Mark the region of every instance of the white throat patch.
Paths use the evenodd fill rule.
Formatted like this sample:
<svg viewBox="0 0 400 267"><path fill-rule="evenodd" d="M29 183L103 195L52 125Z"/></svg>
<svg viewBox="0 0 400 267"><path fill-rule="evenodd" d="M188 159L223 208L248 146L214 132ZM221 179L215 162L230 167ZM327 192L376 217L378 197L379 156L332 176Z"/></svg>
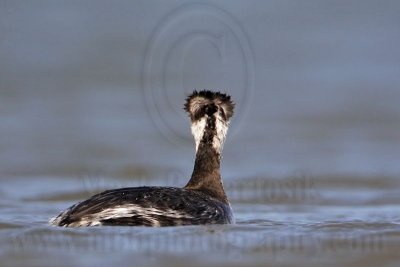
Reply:
<svg viewBox="0 0 400 267"><path fill-rule="evenodd" d="M197 152L199 145L203 137L207 119L207 115L199 120L192 123L191 127L192 135L194 136L196 148L196 152Z"/></svg>
<svg viewBox="0 0 400 267"><path fill-rule="evenodd" d="M215 137L214 135L213 142L213 146L215 150L219 153L221 153L226 137L229 125L229 122L224 121L221 116L217 113L216 118L216 131L217 133Z"/></svg>
<svg viewBox="0 0 400 267"><path fill-rule="evenodd" d="M229 125L229 123L224 121L221 116L218 113L216 116L216 133L217 133L213 138L213 148L219 153L221 153L228 129ZM197 152L199 145L203 137L206 126L206 124L208 116L207 115L197 121L192 123L191 128L192 133L195 139L196 151Z"/></svg>

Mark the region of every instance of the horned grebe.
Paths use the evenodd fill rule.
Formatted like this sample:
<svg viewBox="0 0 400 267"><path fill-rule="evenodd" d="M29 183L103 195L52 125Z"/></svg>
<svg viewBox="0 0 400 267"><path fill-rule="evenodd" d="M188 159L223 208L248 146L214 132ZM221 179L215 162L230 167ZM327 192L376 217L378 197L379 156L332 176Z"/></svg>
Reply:
<svg viewBox="0 0 400 267"><path fill-rule="evenodd" d="M97 194L86 200L72 206L50 221L50 225L69 227L94 226L100 225L121 226L166 226L212 224L225 224L234 223L233 214L222 184L220 173L220 163L222 148L229 125L229 121L233 114L234 104L229 96L222 93L203 90L198 92L194 91L186 100L184 107L191 119L191 130L195 140L196 154L194 168L191 178L185 187L181 188L169 187L135 187L110 190Z"/></svg>

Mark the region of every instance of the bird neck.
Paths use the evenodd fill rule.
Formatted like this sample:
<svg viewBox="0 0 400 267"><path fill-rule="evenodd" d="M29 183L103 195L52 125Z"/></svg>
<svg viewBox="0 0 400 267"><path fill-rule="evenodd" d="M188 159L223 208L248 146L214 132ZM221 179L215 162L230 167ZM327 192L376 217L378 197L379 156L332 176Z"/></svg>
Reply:
<svg viewBox="0 0 400 267"><path fill-rule="evenodd" d="M195 190L201 191L223 202L228 203L227 197L224 190L220 173L220 166L221 154L224 141L228 126L229 125L216 115L212 116L205 116L192 124L192 132L195 138L196 146L196 157L193 172L191 178L185 188Z"/></svg>

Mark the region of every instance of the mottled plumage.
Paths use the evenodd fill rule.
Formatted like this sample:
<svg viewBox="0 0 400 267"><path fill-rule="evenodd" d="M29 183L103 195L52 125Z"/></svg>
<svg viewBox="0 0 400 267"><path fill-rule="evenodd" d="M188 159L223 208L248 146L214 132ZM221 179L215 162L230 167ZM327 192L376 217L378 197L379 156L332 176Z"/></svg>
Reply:
<svg viewBox="0 0 400 267"><path fill-rule="evenodd" d="M192 190L170 187L132 187L105 191L73 206L55 219L53 223L60 226L84 226L107 225L151 226L168 226L187 225L210 224L224 224L233 222L232 214L228 205L210 197L206 194Z"/></svg>

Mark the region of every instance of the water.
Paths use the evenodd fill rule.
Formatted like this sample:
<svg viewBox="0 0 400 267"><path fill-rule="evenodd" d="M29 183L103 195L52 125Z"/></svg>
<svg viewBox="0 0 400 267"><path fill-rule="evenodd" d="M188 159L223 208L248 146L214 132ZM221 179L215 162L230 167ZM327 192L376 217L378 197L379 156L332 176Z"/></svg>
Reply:
<svg viewBox="0 0 400 267"><path fill-rule="evenodd" d="M400 238L400 168L398 162L400 155L400 68L398 27L400 6L397 2L351 1L344 3L253 1L246 6L240 1L219 1L216 5L177 1L165 3L120 2L116 5L101 1L90 5L79 1L55 6L51 1L25 2L3 1L0 5L0 221L0 254L2 266L90 266L130 265L197 266L211 265L231 266L398 266ZM237 109L224 150L222 176L238 222L234 225L154 228L126 227L99 227L80 229L49 228L47 221L70 205L105 189L143 185L183 186L190 176L194 157L194 145L189 132L189 122L182 110L185 95L195 88L223 88L237 101Z"/></svg>
<svg viewBox="0 0 400 267"><path fill-rule="evenodd" d="M48 219L62 209L74 202L90 195L81 180L49 177L35 177L31 182L27 179L14 179L2 188L2 219L0 227L1 235L2 258L7 262L19 265L30 265L53 264L65 258L65 265L111 264L117 262L125 263L134 261L146 266L154 264L173 265L180 262L194 266L204 265L206 262L224 264L247 264L263 266L267 263L271 265L290 264L317 266L322 263L350 264L354 262L373 262L379 259L379 263L391 263L398 261L397 254L398 238L400 231L398 196L395 189L399 183L395 180L381 177L378 186L373 180L357 183L355 197L349 186L354 184L349 178L331 182L331 179L314 179L312 187L309 178L301 177L272 181L247 178L249 188L236 183L226 184L234 208L237 221L236 225L153 228L123 227L98 227L82 229L69 229L50 227L46 225ZM251 184L261 186L262 182L276 190L258 192ZM96 183L106 187L107 179L98 179ZM131 182L119 180L122 186ZM247 190L254 194L245 194ZM79 253L79 257L70 257Z"/></svg>
<svg viewBox="0 0 400 267"><path fill-rule="evenodd" d="M48 177L36 177L31 181L24 179L14 179L2 188L2 212L0 228L1 235L2 259L11 264L22 265L49 265L61 263L67 265L109 264L134 262L146 266L157 264L172 266L183 264L191 266L201 266L205 264L231 264L236 265L247 264L258 266L273 265L319 266L321 264L345 264L350 266L365 262L372 266L378 262L387 267L398 262L398 252L400 224L397 188L399 185L397 180L379 177L363 182L357 182L348 178L337 181L316 178L313 182L304 177L281 179L277 181L246 178L250 186L226 183L231 198L237 221L235 225L198 226L155 228L127 227L98 227L78 229L67 229L46 226L47 219L69 205L90 195L80 179L72 179ZM264 191L255 189L251 184L257 184L259 188L263 184L276 188ZM106 186L108 179L99 179L96 183ZM122 186L131 182L119 180ZM357 190L348 190L354 186Z"/></svg>

